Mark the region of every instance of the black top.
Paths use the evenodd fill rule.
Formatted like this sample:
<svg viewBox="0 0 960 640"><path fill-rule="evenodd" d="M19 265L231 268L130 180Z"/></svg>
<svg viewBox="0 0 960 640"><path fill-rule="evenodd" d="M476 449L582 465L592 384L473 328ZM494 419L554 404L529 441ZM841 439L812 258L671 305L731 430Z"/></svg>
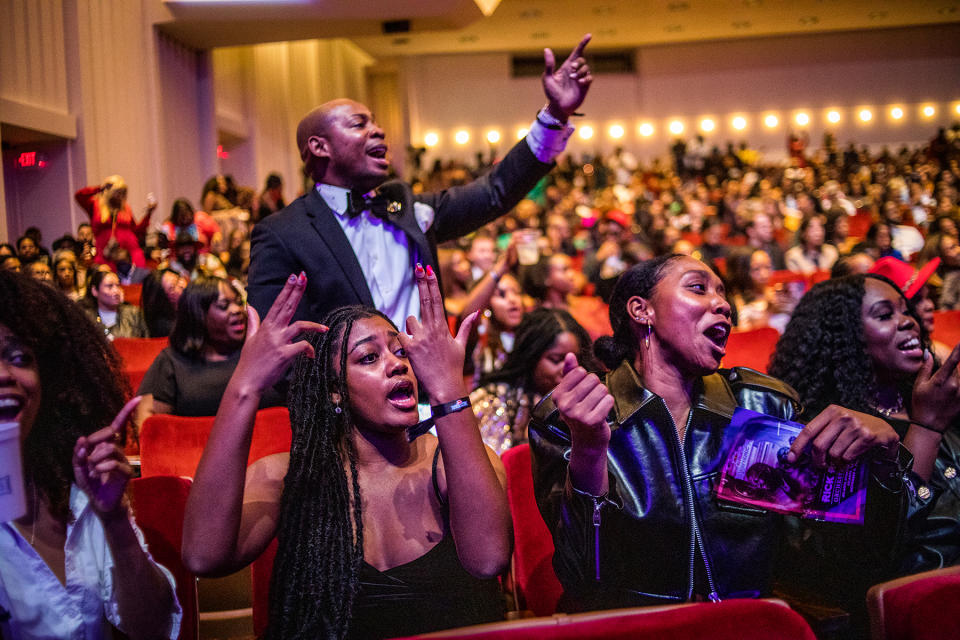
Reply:
<svg viewBox="0 0 960 640"><path fill-rule="evenodd" d="M155 400L171 405L173 415L184 416L212 416L216 414L227 385L237 365L240 355L239 351L226 360L213 362L200 361L188 358L178 353L170 346L159 353L145 375L137 394L152 394ZM274 389L270 389L262 396L259 409L283 405L285 401L284 396Z"/></svg>
<svg viewBox="0 0 960 640"><path fill-rule="evenodd" d="M354 640L397 637L490 622L503 621L504 607L496 579L483 580L473 577L461 565L448 524L447 507L440 494L436 477L439 446L434 454L433 471L434 490L444 512L445 535L440 542L422 556L402 565L381 572L364 561L361 568L359 589L354 604L348 637Z"/></svg>

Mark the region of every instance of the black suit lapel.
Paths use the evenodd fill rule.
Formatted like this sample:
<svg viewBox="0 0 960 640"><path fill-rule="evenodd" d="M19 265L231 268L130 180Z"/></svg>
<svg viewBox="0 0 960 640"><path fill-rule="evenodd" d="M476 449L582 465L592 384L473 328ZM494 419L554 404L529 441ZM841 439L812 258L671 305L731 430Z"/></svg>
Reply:
<svg viewBox="0 0 960 640"><path fill-rule="evenodd" d="M389 182L378 189L378 193L386 195L389 201L400 203L400 210L395 213L389 213L388 218L390 223L403 230L407 237L411 248L416 248L418 256L423 265L431 265L438 273L438 266L434 261L432 248L426 236L417 223L414 210L414 203L410 195L409 189L399 182Z"/></svg>
<svg viewBox="0 0 960 640"><path fill-rule="evenodd" d="M337 220L334 213L314 187L307 196L306 210L311 224L337 261L344 275L345 280L350 283L361 303L370 306L374 305L370 291L363 273L352 247Z"/></svg>

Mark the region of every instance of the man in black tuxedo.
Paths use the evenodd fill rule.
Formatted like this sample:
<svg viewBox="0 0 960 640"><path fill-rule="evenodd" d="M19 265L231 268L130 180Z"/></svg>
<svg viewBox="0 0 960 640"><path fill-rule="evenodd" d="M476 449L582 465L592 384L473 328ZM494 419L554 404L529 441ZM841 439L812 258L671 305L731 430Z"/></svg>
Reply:
<svg viewBox="0 0 960 640"><path fill-rule="evenodd" d="M419 317L419 299L414 277L417 262L437 270L436 244L466 235L509 211L550 169L574 129L567 120L583 102L593 77L582 55L589 33L559 67L550 48L544 50L545 70L542 79L547 102L526 135L490 173L469 184L434 193L414 195L407 183L387 181L389 166L384 134L365 105L349 100L333 100L313 110L298 124L297 141L307 171L317 183L314 189L256 225L252 232L248 292L250 302L263 317L290 275L306 272L308 286L295 318L319 321L328 311L347 304L374 305L403 329L408 315Z"/></svg>

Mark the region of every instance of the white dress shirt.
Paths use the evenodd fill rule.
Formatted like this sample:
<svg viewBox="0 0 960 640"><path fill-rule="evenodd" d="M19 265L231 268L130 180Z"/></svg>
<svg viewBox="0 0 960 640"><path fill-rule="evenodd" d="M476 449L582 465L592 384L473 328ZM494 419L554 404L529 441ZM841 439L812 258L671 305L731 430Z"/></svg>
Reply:
<svg viewBox="0 0 960 640"><path fill-rule="evenodd" d="M365 210L353 218L348 214L349 190L341 187L319 183L316 187L319 194L334 213L356 256L371 294L375 307L389 317L400 330L405 330L407 316L420 317L420 302L414 274L415 263L425 261L410 244L403 230ZM549 163L563 150L574 128L571 124L562 125L542 109L532 124L525 140L538 161ZM422 232L426 232L433 221L433 213L416 210L415 215ZM430 209L418 202L417 207Z"/></svg>
<svg viewBox="0 0 960 640"><path fill-rule="evenodd" d="M114 564L100 518L91 510L86 494L73 484L70 494L70 510L77 518L68 524L65 546L66 585L62 584L45 562L11 522L0 523L0 607L10 614L10 619L0 623L0 636L13 640L56 639L87 640L111 639L111 624L121 631L125 630L113 586ZM176 639L179 633L182 610L174 597L171 617L170 640ZM174 589L174 578L164 567L157 565ZM134 524L134 531L146 553L146 548L141 531Z"/></svg>

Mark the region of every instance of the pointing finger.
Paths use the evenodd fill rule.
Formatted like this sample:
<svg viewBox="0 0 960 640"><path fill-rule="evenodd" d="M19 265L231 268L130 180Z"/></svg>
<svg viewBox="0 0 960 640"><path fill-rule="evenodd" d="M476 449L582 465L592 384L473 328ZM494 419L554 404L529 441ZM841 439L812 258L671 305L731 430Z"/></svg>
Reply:
<svg viewBox="0 0 960 640"><path fill-rule="evenodd" d="M567 63L577 58L581 57L586 46L590 41L593 35L587 32L576 47L567 58Z"/></svg>

